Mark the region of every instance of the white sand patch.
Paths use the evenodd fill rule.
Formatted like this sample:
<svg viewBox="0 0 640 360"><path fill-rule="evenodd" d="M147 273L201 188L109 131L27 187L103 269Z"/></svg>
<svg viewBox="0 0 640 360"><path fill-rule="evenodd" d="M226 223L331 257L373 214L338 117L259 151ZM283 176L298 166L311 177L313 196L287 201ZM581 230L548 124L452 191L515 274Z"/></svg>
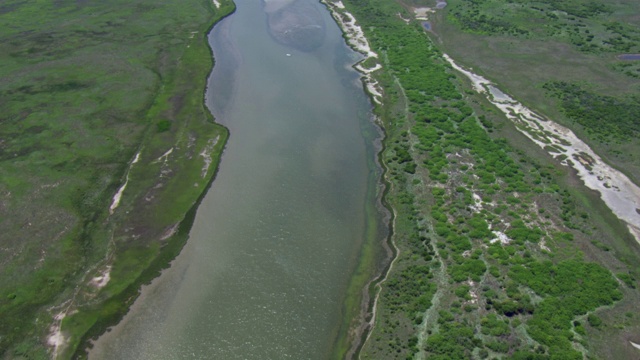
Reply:
<svg viewBox="0 0 640 360"><path fill-rule="evenodd" d="M157 162L164 161L165 163L168 159L169 155L173 152L174 148L172 147L157 159L154 161Z"/></svg>
<svg viewBox="0 0 640 360"><path fill-rule="evenodd" d="M542 249L540 250L544 250L550 252L551 252L550 248L546 246L546 242L544 239L540 241L539 246Z"/></svg>
<svg viewBox="0 0 640 360"><path fill-rule="evenodd" d="M134 158L131 164L134 164L138 162L140 157L140 153L142 152L139 151Z"/></svg>
<svg viewBox="0 0 640 360"><path fill-rule="evenodd" d="M217 0L213 0L213 3L216 8L219 9L221 5L219 1Z"/></svg>
<svg viewBox="0 0 640 360"><path fill-rule="evenodd" d="M448 56L444 54L444 58L450 63L452 67L470 79L476 92L482 93L514 123L517 129L542 148L546 147L549 154L555 158L563 156L561 164L574 168L586 186L599 192L603 200L616 216L627 223L629 230L639 243L640 241L640 214L636 211L640 206L640 188L625 175L607 164L585 143L574 134L571 130L541 116L535 113L497 88L490 81L459 66ZM559 152L549 151L549 146L560 147L565 151Z"/></svg>
<svg viewBox="0 0 640 360"><path fill-rule="evenodd" d="M368 58L371 57L376 58L379 56L374 52L372 51L366 38L360 26L356 24L356 20L354 16L348 12L344 11L339 12L335 9L344 9L343 3L340 3L341 7L330 1L321 1L328 7L333 17L346 35L348 44L357 51L363 54Z"/></svg>
<svg viewBox="0 0 640 360"><path fill-rule="evenodd" d="M204 163L201 173L202 178L205 178L208 172L212 162L212 159L211 154L213 150L219 139L218 135L215 139L210 139L205 147L199 155L203 157Z"/></svg>
<svg viewBox="0 0 640 360"><path fill-rule="evenodd" d="M427 21L429 20L428 15L431 13L436 13L434 12L436 11L431 8L427 7L423 7L419 8L415 8L413 9L415 16L417 20Z"/></svg>
<svg viewBox="0 0 640 360"><path fill-rule="evenodd" d="M342 23L345 31L348 35L348 43L354 47L358 52L360 52L366 56L376 58L379 56L374 52L372 51L366 38L360 26L356 25L356 20L354 16L347 12L343 12L343 16L347 16L348 20Z"/></svg>
<svg viewBox="0 0 640 360"><path fill-rule="evenodd" d="M480 196L478 194L474 193L473 192L474 205L471 205L470 207L473 211L477 213L483 210L482 200Z"/></svg>
<svg viewBox="0 0 640 360"><path fill-rule="evenodd" d="M378 85L377 81L371 82L369 82L367 78L365 81L367 90L372 96L373 100L377 103L381 105L382 103L380 99L382 95L381 91L378 89Z"/></svg>
<svg viewBox="0 0 640 360"><path fill-rule="evenodd" d="M475 304L478 302L479 295L478 297L477 290L475 287L476 284L471 280L467 280L469 281L467 282L470 287L469 294L471 298L472 299L468 301L470 302L468 303Z"/></svg>
<svg viewBox="0 0 640 360"><path fill-rule="evenodd" d="M490 243L494 243L499 242L504 245L508 244L512 241L511 240L505 233L498 231L492 231L492 233L497 237L495 238L490 240Z"/></svg>
<svg viewBox="0 0 640 360"><path fill-rule="evenodd" d="M366 68L361 64L363 63L359 63L355 65L354 68L361 73L365 74L369 74L382 68L381 64L377 63L374 67L370 68Z"/></svg>
<svg viewBox="0 0 640 360"><path fill-rule="evenodd" d="M129 179L129 174L134 164L138 162L140 156L140 152L138 152L132 161L130 165L126 175L124 184L120 187L114 196L112 200L112 203L109 209L110 215L112 215L117 207L118 207L122 197L124 191L128 183Z"/></svg>
<svg viewBox="0 0 640 360"><path fill-rule="evenodd" d="M335 2L321 0L321 2L327 6L332 16L343 31L349 45L356 51L364 55L364 59L354 66L355 69L364 75L361 79L368 93L374 102L381 105L382 103L383 92L377 81L373 78L372 73L382 68L382 64L376 63L372 68L366 68L363 64L365 61L372 58L377 59L379 55L371 50L369 43L360 26L356 24L356 20L354 16L348 12L344 11L344 6L341 1Z"/></svg>
<svg viewBox="0 0 640 360"><path fill-rule="evenodd" d="M115 210L119 205L122 195L125 189L128 182L128 175L127 175L125 183L120 187L114 196L112 200L112 203L109 209L110 214L113 214Z"/></svg>
<svg viewBox="0 0 640 360"><path fill-rule="evenodd" d="M640 349L640 345L631 341L629 341L631 345L637 349Z"/></svg>
<svg viewBox="0 0 640 360"><path fill-rule="evenodd" d="M58 351L65 345L66 339L62 333L61 328L61 324L66 315L66 312L59 312L54 318L54 322L50 328L49 335L47 339L47 344L53 348L52 355L52 359L56 359L58 355Z"/></svg>
<svg viewBox="0 0 640 360"><path fill-rule="evenodd" d="M628 228L633 236L637 238L635 239L640 239L640 227L635 226L630 224L628 224Z"/></svg>
<svg viewBox="0 0 640 360"><path fill-rule="evenodd" d="M100 289L106 286L110 280L110 274L111 266L109 265L105 267L105 268L101 273L100 275L95 277L91 279L89 283L93 286L99 289Z"/></svg>

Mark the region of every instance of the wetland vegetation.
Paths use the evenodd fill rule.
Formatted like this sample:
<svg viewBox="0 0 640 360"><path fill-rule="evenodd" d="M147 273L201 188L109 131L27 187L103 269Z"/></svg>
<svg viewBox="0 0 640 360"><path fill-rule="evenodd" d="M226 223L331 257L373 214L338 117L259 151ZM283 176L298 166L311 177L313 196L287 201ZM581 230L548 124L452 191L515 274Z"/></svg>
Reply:
<svg viewBox="0 0 640 360"><path fill-rule="evenodd" d="M514 98L570 127L602 157L637 183L640 178L638 63L617 59L616 54L640 52L637 3L629 0L599 1L450 0L445 8L431 14L429 32L414 18L414 7L436 7L435 1L344 0L340 9L354 15L378 57L366 60L372 69L377 61L383 69L371 74L384 91L374 111L385 128L385 147L380 155L388 188L385 200L394 211L392 242L397 256L380 288L374 324L358 353L362 359L456 358L563 359L638 357L630 341L640 343L639 314L640 247L623 223L569 170L533 144L443 59L443 51L499 84ZM29 3L7 0L0 7L0 77L0 122L0 241L0 353L6 358L73 357L81 343L103 331L127 310L142 283L149 281L178 253L186 240L195 204L210 182L228 135L225 129L214 124L202 101L205 78L212 65L204 35L213 23L235 9L227 0L218 9L208 1L64 2ZM127 186L118 204L112 198L125 182ZM105 287L98 286L107 275L111 279ZM50 337L62 328L61 337Z"/></svg>
<svg viewBox="0 0 640 360"><path fill-rule="evenodd" d="M80 1L26 2L8 0L0 5L0 102L2 109L0 116L0 273L0 353L5 358L42 359L57 355L68 359L85 336L99 332L125 312L140 283L148 280L180 249L188 224L179 225L210 182L226 139L227 130L215 124L203 104L205 81L212 64L205 34L215 21L234 10L232 2L226 2L218 9L209 1L174 2L170 1ZM118 202L112 197L128 178L127 186ZM102 288L102 279L111 279Z"/></svg>
<svg viewBox="0 0 640 360"><path fill-rule="evenodd" d="M406 21L414 16L414 6L435 6L435 2L386 2L374 0L344 0L346 10L355 16L380 60L383 70L375 74L384 90L383 106L375 107L387 133L382 158L391 185L387 200L396 213L392 239L399 254L381 287L375 324L359 354L363 359L418 358L450 359L455 358L567 359L598 358L633 358L637 350L627 341L639 335L632 308L640 299L637 288L639 247L635 239L594 193L582 186L576 175L541 151L485 100L469 90L471 86L444 61L441 52L460 47L458 60L478 66L475 70L485 74L487 49L473 53L497 37L517 51L532 42L548 39L576 47L572 37L539 33L530 18L513 9L541 6L544 14L562 13L567 17L550 23L565 28L584 18L602 21L602 13L610 15L622 6L629 11L631 3L602 5L590 2L451 1L445 10L431 15L435 21L429 37L419 21ZM581 77L593 63L582 57L584 68L554 80L555 71L532 83L542 95L517 97L548 115L563 115L568 126L583 128L588 140L607 155L615 156L615 146L634 149L637 124L637 86L622 87L605 94L595 84L603 84L606 76ZM624 31L630 48L639 45L633 38L638 28L626 25L602 27L608 31ZM506 54L495 54L488 58L511 70L515 66ZM516 70L515 77L533 78L541 66ZM621 51L605 40L593 54ZM507 71L499 74L493 69L493 79L500 84L512 74ZM545 63L544 54L529 53L527 61ZM500 16L500 26L482 11L503 14L505 8L508 16ZM607 71L619 84L633 84L612 70ZM636 166L634 156L617 158L617 162ZM530 94L507 86L511 95ZM471 50L463 46L474 41L484 41ZM618 16L628 16L630 12L617 11ZM596 116L605 117L609 121L596 121Z"/></svg>
<svg viewBox="0 0 640 360"><path fill-rule="evenodd" d="M528 2L499 0L471 1L453 0L446 9L433 15L434 41L460 64L477 69L479 75L499 83L501 88L528 107L570 128L608 163L623 171L637 184L640 180L640 163L638 141L634 136L619 136L618 127L638 126L638 117L628 119L625 110L637 114L638 96L638 65L636 61L621 60L617 55L635 53L640 45L637 2L625 0L607 1L580 1L560 2L534 1ZM471 17L474 21L495 18L527 31L527 35L495 30L489 32L477 31L455 19L460 16ZM580 108L591 114L590 109L594 108L594 115L613 103L621 104L622 117L598 122L587 119L578 119L576 111ZM571 105L566 102L570 98L577 103ZM555 87L556 91L549 91L549 87ZM559 83L567 83L558 88Z"/></svg>

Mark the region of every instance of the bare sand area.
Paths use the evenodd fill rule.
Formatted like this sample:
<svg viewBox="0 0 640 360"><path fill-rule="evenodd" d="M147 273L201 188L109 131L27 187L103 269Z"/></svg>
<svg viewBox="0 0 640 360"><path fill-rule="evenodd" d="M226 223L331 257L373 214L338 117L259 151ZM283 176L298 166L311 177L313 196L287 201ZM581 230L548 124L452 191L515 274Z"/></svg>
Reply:
<svg viewBox="0 0 640 360"><path fill-rule="evenodd" d="M563 165L571 167L576 170L583 183L589 188L598 191L605 203L617 217L625 222L633 235L640 244L640 188L635 184L624 174L603 161L587 144L580 139L569 129L532 111L519 102L500 90L490 81L457 64L446 53L444 57L452 67L466 76L472 83L473 87L476 91L485 95L488 100L498 108L515 124L517 129L546 151L553 157L559 159Z"/></svg>

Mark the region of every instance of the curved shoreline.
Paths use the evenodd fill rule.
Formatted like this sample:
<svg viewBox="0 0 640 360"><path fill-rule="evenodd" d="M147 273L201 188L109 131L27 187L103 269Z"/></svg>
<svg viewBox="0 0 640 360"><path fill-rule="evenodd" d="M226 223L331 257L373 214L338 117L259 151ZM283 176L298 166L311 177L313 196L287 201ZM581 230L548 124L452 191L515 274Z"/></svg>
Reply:
<svg viewBox="0 0 640 360"><path fill-rule="evenodd" d="M576 136L570 129L556 123L549 119L537 114L497 88L495 84L483 77L463 68L447 55L443 54L444 59L457 71L461 73L470 80L475 91L482 94L510 120L515 124L517 129L563 165L574 169L586 187L599 192L600 197L617 218L626 223L628 230L640 244L640 187L634 183L622 172L614 168L602 160L600 156L593 151L590 146Z"/></svg>
<svg viewBox="0 0 640 360"><path fill-rule="evenodd" d="M387 232L383 245L386 255L382 262L383 266L378 273L374 273L362 290L362 298L360 314L353 321L358 321L357 325L350 330L351 338L349 349L345 354L345 359L357 359L372 333L376 318L376 310L382 285L386 280L399 254L399 250L394 241L394 229L397 216L395 208L389 203L387 198L393 184L388 177L389 170L382 158L382 154L387 150L386 142L388 138L384 125L378 117L374 115L374 122L381 133L379 150L376 155L375 159L382 172L379 178L382 190L378 200L385 214L384 219ZM367 69L363 64L370 59L378 59L378 54L372 51L366 38L359 25L356 25L356 18L346 10L341 1L333 2L329 0L319 0L325 5L340 28L348 46L358 53L364 55L364 59L356 63L353 68L361 74L361 80L365 93L369 96L374 109L383 106L382 99L383 95L382 90L372 75L375 71L382 69L382 65L377 61L373 67ZM343 16L348 16L349 22L344 21Z"/></svg>
<svg viewBox="0 0 640 360"><path fill-rule="evenodd" d="M142 287L161 275L162 271L169 267L174 258L179 254L188 240L190 230L193 224L197 209L213 183L218 171L218 166L223 154L229 134L228 129L215 121L215 118L206 104L206 83L205 85L201 104L205 110L206 120L220 130L221 133L211 148L212 152L214 147L220 146L219 153L204 160L209 166L207 173L211 172L210 177L191 207L187 211L179 222L172 227L173 231L165 234L160 240L166 241L158 253L134 281L129 284L120 292L103 301L99 306L104 307L110 304L125 304L123 310L104 316L98 315L95 321L81 337L75 340L76 347L62 348L62 358L65 354L72 358L87 358L88 350L92 347L93 341L103 334L112 326L118 323L128 312L135 301L141 294ZM232 9L218 17L215 15L204 33L203 41L208 50L212 60L212 65L208 71L205 79L209 78L215 65L215 61L212 50L207 41L207 37L214 27L218 23L235 12L235 4L231 3ZM60 354L56 346L53 354L55 359ZM63 345L68 345L72 339L66 338ZM65 329L61 329L60 337ZM216 10L220 9L216 5Z"/></svg>
<svg viewBox="0 0 640 360"><path fill-rule="evenodd" d="M346 274L350 277L344 278L347 288L354 289L359 293L357 295L353 292L349 293L345 297L343 292L343 299L346 298L346 302L343 302L345 310L341 311L341 314L345 314L349 316L341 317L331 325L334 325L330 334L331 339L329 345L332 347L327 347L327 350L330 351L338 348L334 344L338 341L343 341L339 344L344 346L344 340L348 338L345 335L346 331L350 330L347 322L347 326L342 326L345 318L353 319L352 314L359 314L355 310L354 304L360 305L359 301L362 297L358 296L362 293L363 286L365 283L363 279L368 282L370 279L372 264L378 267L379 250L378 239L382 238L379 235L382 229L379 225L380 223L377 218L372 218L379 215L378 210L378 205L375 201L381 193L379 183L378 176L380 173L377 169L378 162L375 160L373 154L377 153L380 147L378 145L379 137L375 136L376 143L373 147L368 140L367 149L367 158L366 160L369 164L369 169L368 182L369 184L367 192L368 192L366 203L362 203L366 208L366 214L364 220L364 224L366 224L365 231L363 234L366 237L359 237L358 242L365 243L365 247L361 248L359 256L355 253L353 259L359 262L349 266L354 270L350 274ZM378 134L379 129L377 126L374 131L373 119L369 117L361 117L360 120L361 134L365 135L368 138L373 138L374 136L368 136L372 134ZM221 60L217 62L217 65L223 65L222 69L226 68L228 60L221 57ZM229 156L233 157L232 151L234 142L230 142L230 143L226 153ZM359 76L349 69L351 81L357 80ZM339 36L335 39L342 44L342 40L336 27L332 34ZM359 114L368 114L369 112L368 106L363 106L363 110L360 110ZM212 96L216 96L216 91L212 92L208 92L205 96L210 101ZM349 60L345 65L349 66L353 66L353 57L350 55ZM218 116L218 120L228 126L232 124L224 122L227 120ZM364 104L366 104L365 97L358 95L359 101ZM213 69L213 76L217 76L220 71L217 67ZM218 179L223 179L226 173L223 169ZM215 43L213 44L213 50L218 54L218 49ZM213 111L214 115L221 115L223 113L219 113L220 109ZM182 256L182 254L173 264L180 263ZM144 289L153 289L154 284L149 287L144 287ZM227 27L225 26L218 28L218 32ZM187 243L187 252L190 253L189 243ZM100 350L96 349L96 355L100 355ZM235 134L236 129L232 126L230 127ZM211 90L215 90L216 86L210 86ZM198 224L197 219L194 229L197 229ZM359 86L354 86L354 90L358 90ZM329 15L324 12L324 16ZM210 35L209 39L214 39ZM344 47L342 51L347 51ZM209 101L207 105L212 105ZM214 102L214 107L218 107L217 106ZM356 76L355 78L351 78L351 76ZM361 286L356 286L360 284L364 284ZM114 331L118 331L117 327ZM340 331L332 331L336 329ZM373 245L368 245L375 242ZM125 322L128 320L125 317ZM240 138L241 134L237 136ZM136 311L135 308L132 312ZM376 165L372 165L374 162ZM157 280L160 282L163 280Z"/></svg>
<svg viewBox="0 0 640 360"><path fill-rule="evenodd" d="M159 276L163 270L169 267L172 261L180 252L188 240L189 232L194 220L197 208L213 182L218 169L219 156L212 161L215 167L214 173L207 185L197 200L179 224L177 232L168 237L168 243L153 261L143 272L134 283L130 284L123 292L109 299L106 303L113 301L126 303L127 311L97 321L83 337L78 347L73 354L74 359L86 357L87 347L91 347L92 340L107 331L110 326L118 323L129 310L134 302L141 294L140 290L143 285L148 284ZM355 329L349 325L347 329L348 339L337 339L338 342L348 340L348 347L347 357L356 357L364 344L363 337L368 336L375 320L375 307L379 294L379 285L384 279L397 255L397 249L393 243L391 225L389 231L384 242L386 256L384 260L386 264L379 274L372 278L367 275L367 281L364 287L358 286L358 291L361 295L360 315L353 316L349 322L353 324L355 318L365 320ZM379 177L375 180L378 185L370 190L376 192L377 204L387 211L391 208L385 199L391 185L385 178L387 170L380 159L381 154L385 151L384 137L379 137L380 145L373 148L376 150L375 163L381 171ZM365 93L371 98L373 105L382 103L375 97L383 95L375 89L377 85L370 74L381 68L378 64L370 69L364 68L361 63L369 58L365 58L352 66L364 76L360 78L363 82ZM233 11L216 20L209 28L205 34L205 40L213 28L217 24L223 19L235 12L235 6ZM384 129L375 116L373 122L383 136ZM387 222L393 222L394 213L390 211L382 217L388 218ZM225 136L218 141L224 145L229 135L225 128ZM357 266L370 264L372 259L363 259ZM373 261L378 262L376 254L381 254L374 249ZM206 99L209 93L207 88L202 98ZM213 59L213 49L208 45L209 51ZM212 66L207 76L209 78L214 69ZM377 238L377 229L375 234L366 233ZM350 287L362 284L353 283ZM349 341L356 337L358 341ZM212 111L207 107L210 116ZM376 296L370 296L374 291ZM212 115L209 120L214 120ZM379 266L374 264L374 269ZM377 182L382 179L382 183Z"/></svg>
<svg viewBox="0 0 640 360"><path fill-rule="evenodd" d="M340 354L340 358L351 359L358 358L360 352L373 328L376 305L380 291L380 283L384 281L393 262L397 256L398 251L393 240L393 228L396 215L394 210L388 203L386 197L392 185L387 179L388 169L380 159L386 148L385 144L386 134L382 126L378 124L377 128L380 133L379 142L376 146L375 162L381 174L375 180L378 186L371 186L371 190L376 192L376 200L375 209L367 209L367 217L375 217L382 222L377 223L375 234L367 234L367 241L375 241L364 245L364 252L372 255L362 257L358 265L375 271L367 275L365 283L355 281L349 286L356 289L360 296L359 313L347 318L349 330L347 339L343 339L348 345L347 351ZM381 225L385 228L385 237L378 236ZM376 214L369 214L370 211L376 211ZM382 243L382 249L377 248ZM372 247L367 251L366 246Z"/></svg>

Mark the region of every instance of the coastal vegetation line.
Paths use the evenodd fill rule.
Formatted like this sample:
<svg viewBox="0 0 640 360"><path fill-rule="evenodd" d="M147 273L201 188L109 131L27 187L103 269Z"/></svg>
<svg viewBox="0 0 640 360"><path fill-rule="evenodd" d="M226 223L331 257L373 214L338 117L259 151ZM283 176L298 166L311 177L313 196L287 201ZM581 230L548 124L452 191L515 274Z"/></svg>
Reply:
<svg viewBox="0 0 640 360"><path fill-rule="evenodd" d="M2 121L2 208L3 244L7 244L1 263L3 274L26 274L0 279L1 352L7 357L48 358L54 348L58 357L82 356L81 344L118 319L136 296L140 284L152 279L179 251L185 240L195 203L211 181L228 132L213 123L202 103L205 76L212 66L204 35L214 22L233 11L233 4L224 1L219 9L205 0L188 4L138 2L132 4L55 3L43 5L49 12L17 2L3 4L0 16L15 19L3 23L3 65L2 103L7 110ZM638 248L625 228L595 196L579 185L574 175L533 147L485 100L470 91L471 87L444 62L440 48L426 34L406 5L373 1L345 1L342 9L354 15L379 57L366 60L378 87L369 87L386 134L383 158L391 184L386 200L396 213L394 240L400 253L381 291L374 326L359 354L360 358L487 357L582 358L583 354L596 357L627 357L635 351L626 339L638 331L634 305L638 303ZM621 98L628 113L613 131L579 115L595 103L604 113L621 103L567 83L549 83L545 89L565 104L563 112L588 129L583 132L618 152L632 141L634 98ZM113 196L130 175L122 200L110 215ZM633 67L614 65L614 70L633 78ZM167 13L178 14L171 23L159 22ZM30 32L34 23L47 24L46 30ZM55 16L68 16L68 22L53 23Z"/></svg>
<svg viewBox="0 0 640 360"><path fill-rule="evenodd" d="M412 20L414 7L434 4L418 2L412 4L375 1L342 1L331 7L347 21L355 18L378 57L366 60L368 67L382 67L373 73L385 96L376 95L376 114L383 121L386 138L381 160L388 167L391 183L387 199L395 213L393 240L400 252L381 289L374 326L358 356L363 359L416 358L584 358L631 358L637 351L628 339L638 332L632 309L637 302L638 246L631 234L594 193L583 187L574 173L568 171L525 138L490 103L470 90L471 86L446 63L438 45L431 42L420 23ZM592 145L599 139L589 137ZM443 41L437 32L434 39Z"/></svg>
<svg viewBox="0 0 640 360"><path fill-rule="evenodd" d="M1 239L3 248L0 260L0 353L5 358L70 358L75 353L82 358L82 343L117 321L137 295L141 284L151 280L179 251L186 240L195 205L212 180L228 134L225 128L215 124L203 101L206 78L213 64L205 35L214 23L234 10L232 2L221 2L219 7L209 1L171 2L133 1L82 2L68 1L26 3L9 0L1 5L1 100L3 109L0 142ZM126 181L118 203L113 198Z"/></svg>

